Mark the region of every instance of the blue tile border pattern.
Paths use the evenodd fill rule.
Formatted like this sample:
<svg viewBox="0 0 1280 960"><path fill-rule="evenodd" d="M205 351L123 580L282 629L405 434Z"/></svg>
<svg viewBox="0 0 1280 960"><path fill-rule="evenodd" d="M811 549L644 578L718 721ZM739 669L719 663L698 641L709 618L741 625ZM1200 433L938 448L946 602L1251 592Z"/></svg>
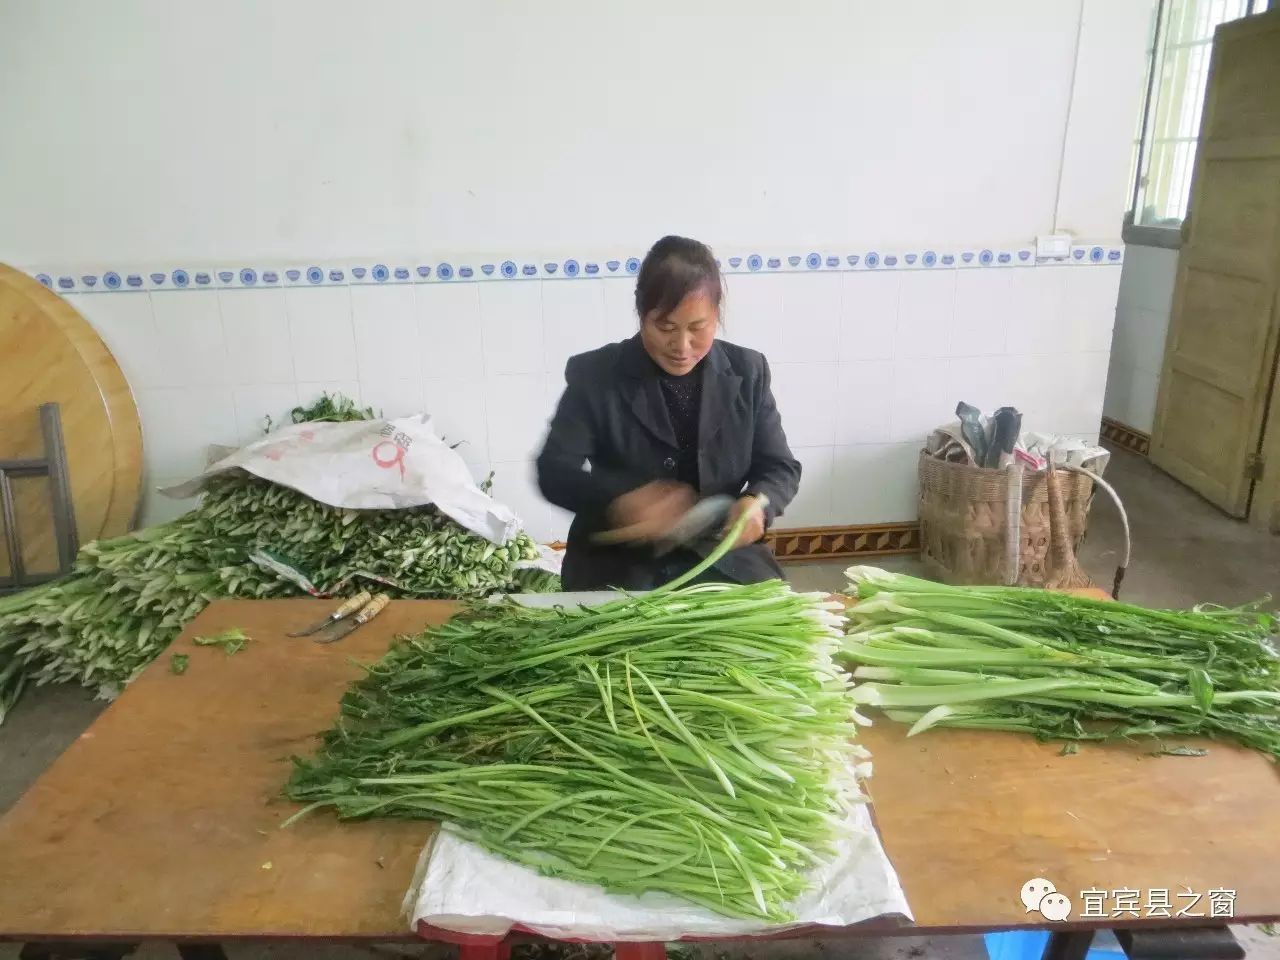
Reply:
<svg viewBox="0 0 1280 960"><path fill-rule="evenodd" d="M578 256L561 259L506 254L471 258L462 256L404 259L377 258L311 262L235 264L217 267L188 264L144 267L127 263L107 269L33 267L24 271L50 289L60 293L104 293L158 290L219 289L266 289L297 286L306 287L521 281L531 279L566 281L600 278L633 278L639 269L640 256L620 258ZM948 249L930 245L895 250L871 245L855 252L837 253L829 249L789 251L734 250L717 260L724 274L891 272L974 269L1015 269L1039 266L1113 266L1124 262L1124 244L1116 240L1072 246L1069 257L1061 260L1037 260L1034 245L974 246Z"/></svg>

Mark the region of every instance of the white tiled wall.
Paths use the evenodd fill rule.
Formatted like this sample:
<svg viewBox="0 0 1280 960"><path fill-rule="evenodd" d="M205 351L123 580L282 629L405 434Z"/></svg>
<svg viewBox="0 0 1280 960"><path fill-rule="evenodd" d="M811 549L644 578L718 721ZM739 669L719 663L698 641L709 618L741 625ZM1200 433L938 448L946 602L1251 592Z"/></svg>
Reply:
<svg viewBox="0 0 1280 960"><path fill-rule="evenodd" d="M562 387L567 357L634 332L633 287L627 279L583 279L509 282L93 294L67 297L100 330L133 385L144 424L149 485L174 483L201 469L205 443L242 443L260 434L264 415L280 421L293 406L337 389L391 417L427 410L447 439L464 441L460 451L480 479L494 469L497 495L518 511L536 537L563 537L569 517L541 500L531 466ZM728 280L725 338L766 352L785 429L805 469L801 491L782 525L799 526L897 521L915 517L915 461L920 442L963 399L988 409L1007 404L1023 409L1028 425L1059 432L1096 436L1101 411L1120 265L732 276ZM153 496L146 505L148 521L172 515L184 507Z"/></svg>
<svg viewBox="0 0 1280 960"><path fill-rule="evenodd" d="M1115 333L1106 385L1105 412L1109 417L1145 432L1152 430L1176 276L1178 251L1158 248L1130 246L1127 250L1116 310Z"/></svg>

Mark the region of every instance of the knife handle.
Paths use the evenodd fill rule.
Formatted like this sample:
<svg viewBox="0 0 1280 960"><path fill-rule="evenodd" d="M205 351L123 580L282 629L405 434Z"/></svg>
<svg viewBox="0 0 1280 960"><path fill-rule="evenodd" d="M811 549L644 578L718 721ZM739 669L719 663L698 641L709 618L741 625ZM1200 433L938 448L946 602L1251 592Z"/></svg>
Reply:
<svg viewBox="0 0 1280 960"><path fill-rule="evenodd" d="M611 545L628 542L637 539L639 533L643 531L650 525L643 521L626 527L610 529L593 533L590 538L593 543Z"/></svg>
<svg viewBox="0 0 1280 960"><path fill-rule="evenodd" d="M339 620L359 610L372 600L371 592L363 590L341 604L329 617L333 620Z"/></svg>
<svg viewBox="0 0 1280 960"><path fill-rule="evenodd" d="M390 601L390 596L384 593L380 593L372 598L355 616L354 621L357 625L362 625L370 621L388 605Z"/></svg>

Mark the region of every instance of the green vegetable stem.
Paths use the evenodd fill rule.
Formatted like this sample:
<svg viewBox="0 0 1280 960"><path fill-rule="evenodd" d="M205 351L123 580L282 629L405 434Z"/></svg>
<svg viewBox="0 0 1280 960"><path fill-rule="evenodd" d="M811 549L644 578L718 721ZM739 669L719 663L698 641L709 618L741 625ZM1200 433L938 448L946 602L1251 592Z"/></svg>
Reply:
<svg viewBox="0 0 1280 960"><path fill-rule="evenodd" d="M626 595L597 607L526 608L513 602L476 605L447 623L401 641L342 697L340 717L313 758L297 760L285 792L309 811L326 806L345 819L388 817L438 819L451 832L544 873L631 893L664 891L729 915L781 921L791 917L790 903L806 888L810 868L830 857L844 829L850 805L862 800L855 775L867 752L855 744L848 675L834 663L844 620L823 594L797 594L783 583L683 585L705 572L735 541L745 517L715 553L689 574L648 594Z"/></svg>
<svg viewBox="0 0 1280 960"><path fill-rule="evenodd" d="M847 573L860 601L849 610L850 626L840 656L861 682L851 694L857 703L880 707L893 720L911 724L910 736L936 726L1017 731L1044 739L1091 740L1141 736L1162 737L1206 736L1234 741L1280 758L1280 663L1273 644L1280 620L1260 603L1233 608L1202 605L1187 611L1161 610L1049 591L1012 587L953 587L869 567L852 567Z"/></svg>

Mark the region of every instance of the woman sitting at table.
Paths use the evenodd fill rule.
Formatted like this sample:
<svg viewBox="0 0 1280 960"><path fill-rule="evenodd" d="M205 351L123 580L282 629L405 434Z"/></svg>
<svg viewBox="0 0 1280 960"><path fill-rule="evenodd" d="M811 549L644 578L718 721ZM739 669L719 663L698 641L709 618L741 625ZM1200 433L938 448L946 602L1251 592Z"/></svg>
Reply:
<svg viewBox="0 0 1280 960"><path fill-rule="evenodd" d="M722 276L711 250L699 241L670 235L654 244L638 272L635 296L640 331L630 339L570 358L565 370L566 384L537 465L540 488L549 501L574 513L562 575L564 589L651 589L695 566L714 544L715 537L659 555L654 547L698 499L719 494L737 496L725 528L747 513L747 524L736 545L704 579L747 583L782 576L764 536L767 528L796 495L801 470L788 445L771 389L769 366L763 354L717 339L723 296ZM767 506L761 507L757 494L767 496Z"/></svg>

